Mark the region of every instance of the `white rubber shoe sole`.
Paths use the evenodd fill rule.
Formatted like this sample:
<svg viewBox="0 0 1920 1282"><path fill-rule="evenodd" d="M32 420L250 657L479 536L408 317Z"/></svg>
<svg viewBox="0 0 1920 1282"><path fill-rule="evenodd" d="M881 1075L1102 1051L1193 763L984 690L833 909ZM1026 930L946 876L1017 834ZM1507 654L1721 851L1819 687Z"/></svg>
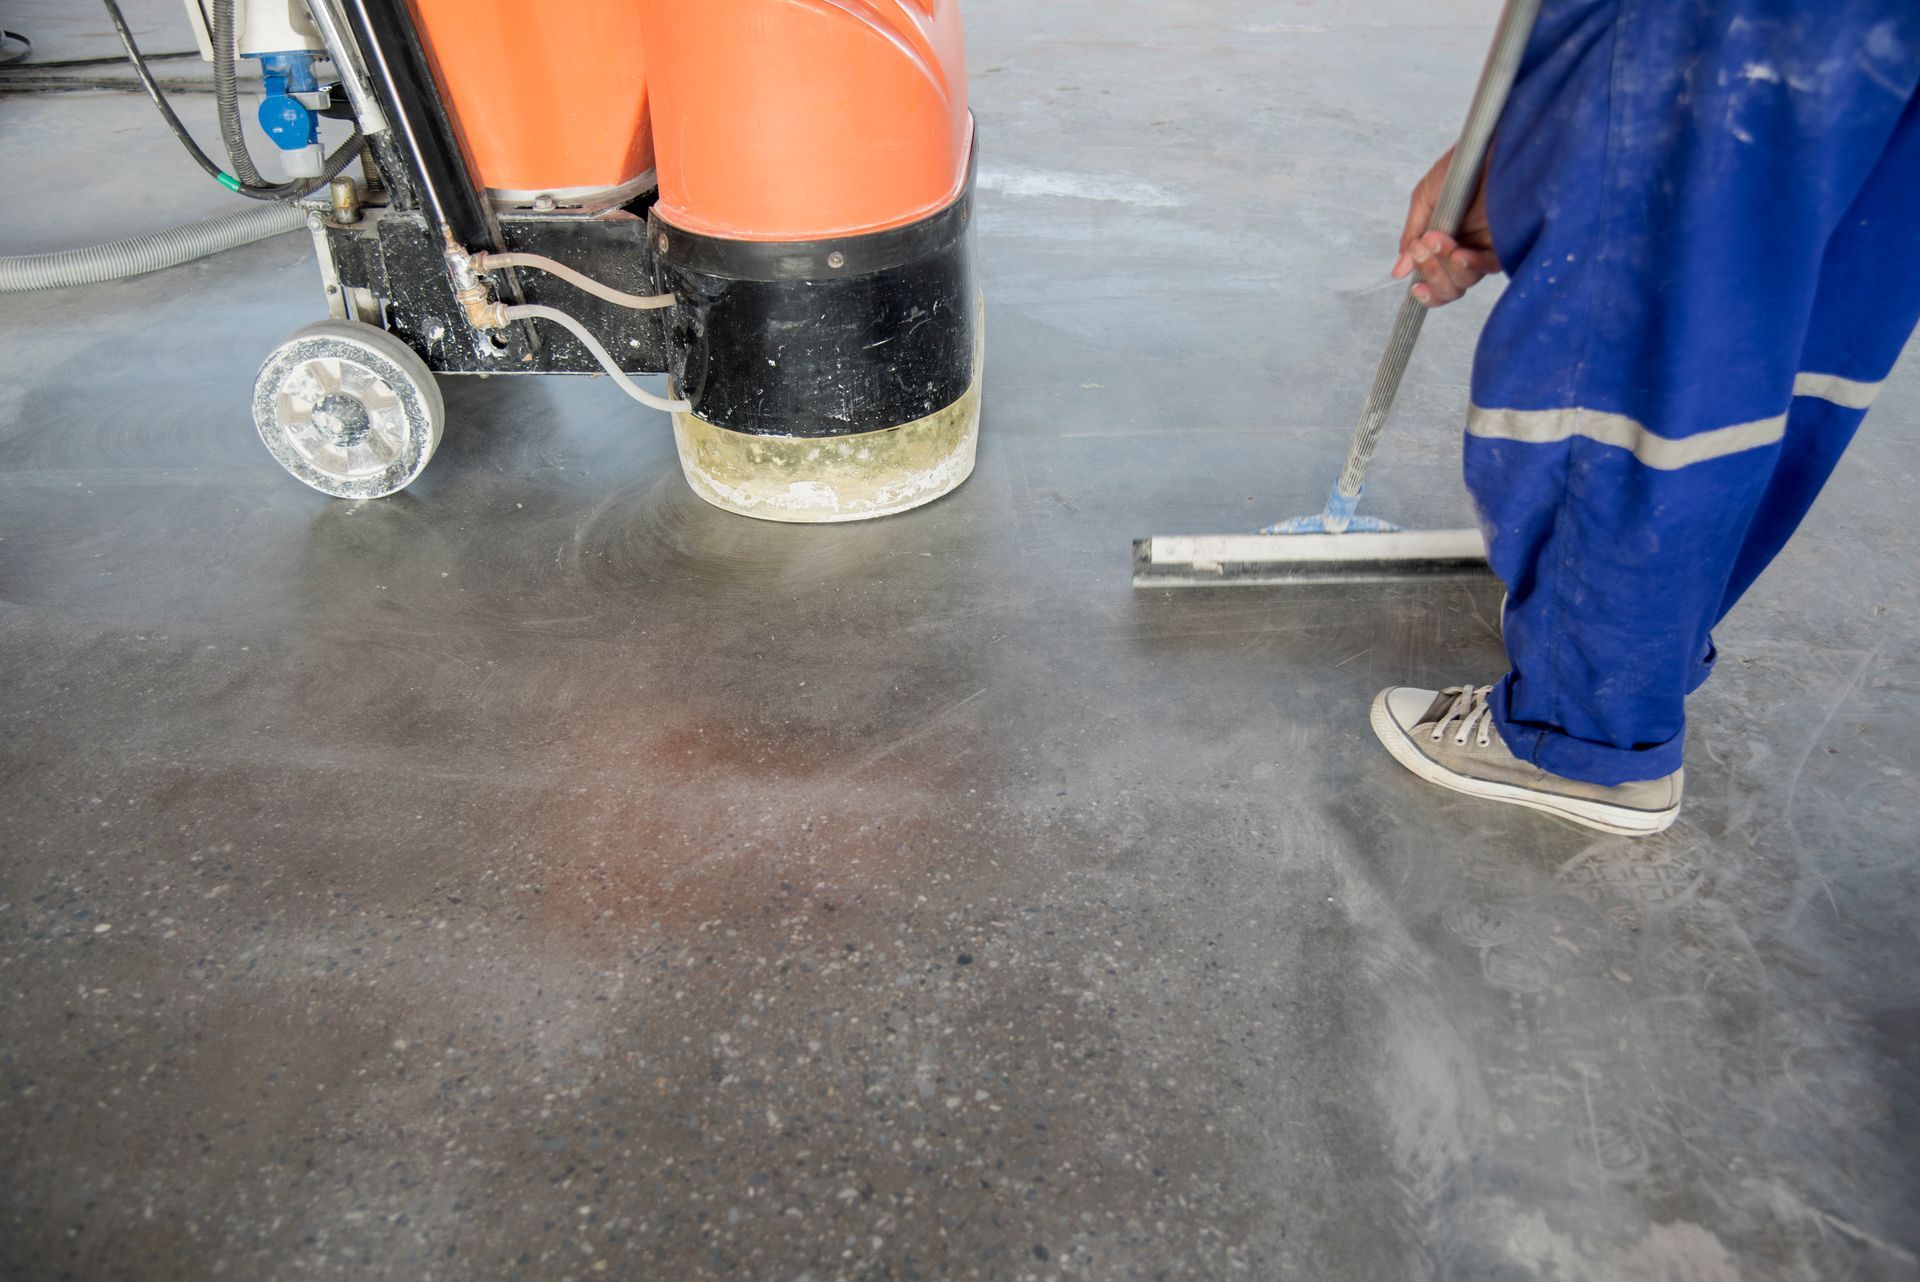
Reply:
<svg viewBox="0 0 1920 1282"><path fill-rule="evenodd" d="M1627 836L1648 836L1667 830L1678 816L1680 805L1657 811L1642 810L1597 801L1542 792L1515 785L1477 779L1450 769L1426 756L1394 719L1388 708L1385 690L1373 702L1369 721L1374 733L1393 758L1423 780L1458 793L1524 807L1605 832Z"/></svg>

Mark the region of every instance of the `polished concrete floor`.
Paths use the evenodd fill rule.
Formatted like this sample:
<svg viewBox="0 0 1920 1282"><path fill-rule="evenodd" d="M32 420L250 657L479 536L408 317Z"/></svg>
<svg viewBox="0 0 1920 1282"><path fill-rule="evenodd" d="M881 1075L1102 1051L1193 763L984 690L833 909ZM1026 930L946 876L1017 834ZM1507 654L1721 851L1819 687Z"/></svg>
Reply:
<svg viewBox="0 0 1920 1282"><path fill-rule="evenodd" d="M1363 715L1378 686L1496 675L1495 586L1133 593L1131 536L1240 529L1317 503L1398 298L1384 277L1409 185L1447 140L1482 52L1491 6L1461 0L971 3L966 8L982 152L979 245L990 337L980 468L958 493L913 515L842 528L771 527L702 507L679 478L667 430L602 380L448 381L449 439L409 493L365 505L326 501L280 473L251 433L247 390L266 350L323 309L307 243L294 235L135 282L0 302L0 1277L44 1278L1476 1279L1840 1282L1920 1276L1920 758L1920 515L1920 362L1900 369L1812 523L1723 632L1724 671L1695 703L1688 809L1670 835L1636 845L1427 790L1377 749ZM131 94L0 100L0 253L53 248L229 209ZM1373 509L1421 525L1468 517L1455 460L1480 297L1433 319L1373 485ZM18 4L52 56L105 49L87 6ZM185 38L159 0L139 10L160 44Z"/></svg>

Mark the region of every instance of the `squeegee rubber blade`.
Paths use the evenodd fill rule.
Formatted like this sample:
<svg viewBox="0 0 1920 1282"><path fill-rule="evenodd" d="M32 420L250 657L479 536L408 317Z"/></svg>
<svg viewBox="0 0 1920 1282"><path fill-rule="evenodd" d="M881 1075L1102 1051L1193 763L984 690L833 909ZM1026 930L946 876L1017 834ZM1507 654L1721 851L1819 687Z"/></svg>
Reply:
<svg viewBox="0 0 1920 1282"><path fill-rule="evenodd" d="M1321 583L1371 583L1415 580L1476 579L1492 575L1478 531L1458 530L1311 536L1190 536L1138 539L1134 545L1134 585L1140 587L1272 586Z"/></svg>

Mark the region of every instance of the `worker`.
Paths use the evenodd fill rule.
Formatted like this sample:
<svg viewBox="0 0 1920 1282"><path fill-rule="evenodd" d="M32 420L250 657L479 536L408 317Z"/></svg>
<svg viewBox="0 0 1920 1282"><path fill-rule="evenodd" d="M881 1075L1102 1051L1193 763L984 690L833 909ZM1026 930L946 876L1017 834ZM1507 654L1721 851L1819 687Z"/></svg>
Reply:
<svg viewBox="0 0 1920 1282"><path fill-rule="evenodd" d="M1425 230L1447 166L1445 156L1415 188L1394 271L1428 307L1443 306L1497 270L1509 279L1478 340L1464 466L1495 570L1509 590L1502 621L1510 670L1491 685L1381 692L1371 724L1396 760L1436 785L1629 835L1664 831L1681 808L1686 699L1714 670L1712 629L1745 593L1807 514L1920 318L1920 5L1910 0L1742 0L1677 5L1656 0L1546 0L1498 127L1482 187L1457 238Z"/></svg>

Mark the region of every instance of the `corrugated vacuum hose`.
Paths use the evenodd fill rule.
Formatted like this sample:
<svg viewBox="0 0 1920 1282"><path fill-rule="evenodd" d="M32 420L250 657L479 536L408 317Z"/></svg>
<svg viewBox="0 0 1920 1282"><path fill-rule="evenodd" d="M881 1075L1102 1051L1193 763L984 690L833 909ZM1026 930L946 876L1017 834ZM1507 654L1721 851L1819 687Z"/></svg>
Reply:
<svg viewBox="0 0 1920 1282"><path fill-rule="evenodd" d="M67 250L40 254L0 257L0 293L54 289L119 280L183 264L277 235L305 228L305 211L292 204L274 203L161 231Z"/></svg>
<svg viewBox="0 0 1920 1282"><path fill-rule="evenodd" d="M216 96L220 99L222 132L237 174L227 174L207 158L185 129L156 82L116 0L102 2L142 84L169 127L198 165L228 189L266 204L264 208L92 246L51 253L0 258L0 293L61 288L122 279L185 263L301 227L305 213L290 202L323 187L361 152L365 143L357 130L328 158L321 176L276 184L265 183L246 154L235 105L232 42L233 0L215 0L215 32L216 64Z"/></svg>

